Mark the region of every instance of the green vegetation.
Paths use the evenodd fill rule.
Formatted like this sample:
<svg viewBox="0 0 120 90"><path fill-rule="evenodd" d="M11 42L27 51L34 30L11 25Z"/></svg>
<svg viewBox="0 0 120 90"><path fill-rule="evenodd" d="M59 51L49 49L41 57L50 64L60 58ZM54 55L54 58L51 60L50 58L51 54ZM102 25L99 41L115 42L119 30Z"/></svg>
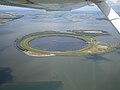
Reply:
<svg viewBox="0 0 120 90"><path fill-rule="evenodd" d="M14 20L17 19L21 18L25 15L20 15L13 13L3 13L5 12L2 13L1 11L0 16L0 24L4 24Z"/></svg>
<svg viewBox="0 0 120 90"><path fill-rule="evenodd" d="M99 54L105 52L107 52L113 50L113 48L110 44L106 43L98 42L93 40L93 38L96 36L90 36L92 35L88 36L89 35L85 36L83 33L83 35L81 34L77 35L79 34L68 33L64 33L52 31L47 31L43 32L38 32L27 35L20 39L15 40L17 41L17 47L21 50L26 54L30 56L36 56L40 57L51 56L61 55L65 56L68 55L66 56L71 55L78 56L82 55L95 54ZM30 41L38 38L46 37L49 36L64 36L76 38L82 39L87 42L87 43L86 47L83 48L79 50L67 51L48 51L36 49L30 46L29 43Z"/></svg>
<svg viewBox="0 0 120 90"><path fill-rule="evenodd" d="M71 32L76 34L88 36L97 36L106 35L110 35L107 31L99 30L67 30L67 32Z"/></svg>

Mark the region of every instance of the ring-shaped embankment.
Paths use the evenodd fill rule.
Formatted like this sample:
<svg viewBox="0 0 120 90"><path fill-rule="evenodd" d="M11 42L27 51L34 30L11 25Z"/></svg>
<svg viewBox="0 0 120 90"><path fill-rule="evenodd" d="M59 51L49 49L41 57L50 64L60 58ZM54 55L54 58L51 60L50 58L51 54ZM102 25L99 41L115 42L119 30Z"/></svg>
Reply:
<svg viewBox="0 0 120 90"><path fill-rule="evenodd" d="M52 33L42 33L39 32L31 34L25 36L19 40L18 39L17 46L17 47L23 51L29 51L35 54L39 55L43 54L41 55L47 55L51 54L58 55L77 55L84 54L82 55L86 54L83 52L87 49L91 47L91 45L89 43L91 39L92 38L87 37L74 34L68 33L62 33L58 32ZM61 42L67 44L66 47L68 46L69 47L71 43L66 41L66 43L63 39L77 40L76 41L78 42L70 41L73 42L73 45L71 46L74 46L74 43L77 44L84 43L84 45L77 48L69 49L71 48L67 49L63 48L61 49L57 49L53 50L54 46L53 47L52 49L48 49L50 48L45 49L45 46L42 50L42 48L35 48L33 44L33 46L30 44L32 44L31 42L35 43L34 42L34 41L37 42L36 40L41 39L39 40L44 39L42 40L46 39L50 39L50 41L47 41L48 42L49 42L47 46L49 46L49 43L51 42L51 43L57 43L58 44L54 47L56 48L56 46L62 41L58 41L62 38L62 39L63 41ZM53 40L54 41L52 42L51 41L52 41L53 38L56 39L54 38L58 38L57 42L56 40ZM46 43L45 41L43 47L45 44ZM54 44L50 44L53 45L54 45ZM61 43L60 45L62 45Z"/></svg>

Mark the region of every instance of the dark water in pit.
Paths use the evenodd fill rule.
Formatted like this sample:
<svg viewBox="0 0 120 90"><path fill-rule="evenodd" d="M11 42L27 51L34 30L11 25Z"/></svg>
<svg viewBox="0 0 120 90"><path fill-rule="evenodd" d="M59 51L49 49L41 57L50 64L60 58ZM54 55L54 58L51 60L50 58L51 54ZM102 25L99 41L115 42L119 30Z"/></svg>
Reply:
<svg viewBox="0 0 120 90"><path fill-rule="evenodd" d="M46 36L48 37L44 37L32 40L31 42L30 40L30 45L33 49L34 48L42 50L53 51L68 51L77 50L85 47L87 43L85 42L87 41L83 41L85 40L78 38L80 39L71 37L63 36Z"/></svg>

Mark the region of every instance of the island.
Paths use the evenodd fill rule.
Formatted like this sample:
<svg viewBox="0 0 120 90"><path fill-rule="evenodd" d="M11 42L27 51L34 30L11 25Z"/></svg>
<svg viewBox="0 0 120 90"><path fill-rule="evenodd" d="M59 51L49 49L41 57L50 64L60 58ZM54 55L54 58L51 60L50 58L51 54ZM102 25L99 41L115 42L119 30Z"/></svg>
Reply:
<svg viewBox="0 0 120 90"><path fill-rule="evenodd" d="M104 35L111 35L106 32L107 31L93 30L81 30L73 31L67 30L67 32L50 31L38 32L32 33L23 37L19 39L16 39L16 47L27 55L30 56L40 57L57 56L77 56L93 54L99 54L109 52L114 50L120 46L113 46L112 44L103 42L96 41L94 38L98 36L97 35L101 36ZM66 48L59 49L60 48L63 46L61 45L65 43L65 46L67 43L67 48L71 46L69 45L73 44L72 48L77 47L73 45L76 44L74 45L78 44L79 41L80 41L81 45L84 41L84 45L75 49L64 49ZM72 39L76 39L78 42L74 42L74 41L71 43L68 41L62 40L64 41L60 40L63 36L63 39L68 38ZM31 42L36 43L35 40L43 40L41 41L37 41L38 44L40 47L40 48L37 48L31 45ZM53 45L51 46L52 42L53 43L60 46L56 48L56 46L55 47L56 49L54 51L54 47ZM53 39L56 38L61 38L58 41ZM48 48L42 48L47 45ZM43 43L44 45L42 47L40 45L42 45ZM46 42L44 39L46 39L47 38ZM52 39L52 40L50 39L51 37ZM78 46L80 45L76 45ZM49 41L50 40L52 41ZM82 40L82 43L81 42Z"/></svg>
<svg viewBox="0 0 120 90"><path fill-rule="evenodd" d="M25 15L20 15L16 13L12 13L2 12L0 14L0 24L4 24L14 20L17 19L21 18Z"/></svg>

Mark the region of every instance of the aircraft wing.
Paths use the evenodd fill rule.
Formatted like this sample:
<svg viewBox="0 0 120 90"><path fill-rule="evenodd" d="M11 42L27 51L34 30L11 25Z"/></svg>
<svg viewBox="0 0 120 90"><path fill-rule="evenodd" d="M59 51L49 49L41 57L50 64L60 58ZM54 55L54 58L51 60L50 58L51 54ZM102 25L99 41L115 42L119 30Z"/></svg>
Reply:
<svg viewBox="0 0 120 90"><path fill-rule="evenodd" d="M115 28L120 34L120 18L118 14L111 8L108 6L106 2L102 2L100 3L96 3L96 4L107 18L110 22Z"/></svg>
<svg viewBox="0 0 120 90"><path fill-rule="evenodd" d="M57 0L0 0L0 4L4 5L15 6L25 7L39 9L44 9L48 11L67 11L79 8L84 6L88 4L87 3L85 0L81 0L78 2L75 1L75 2L71 0L59 0L61 1Z"/></svg>

